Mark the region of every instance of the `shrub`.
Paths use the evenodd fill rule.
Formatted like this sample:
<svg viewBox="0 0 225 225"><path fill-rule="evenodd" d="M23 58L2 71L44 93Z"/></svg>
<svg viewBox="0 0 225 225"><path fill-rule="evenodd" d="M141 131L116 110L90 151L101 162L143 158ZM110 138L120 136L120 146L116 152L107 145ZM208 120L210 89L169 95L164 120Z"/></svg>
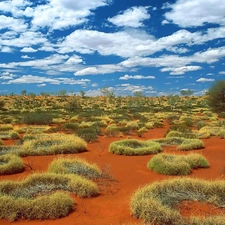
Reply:
<svg viewBox="0 0 225 225"><path fill-rule="evenodd" d="M34 199L16 198L9 196L0 195L0 219L7 219L11 221L22 219L31 220L38 219L42 220L47 219L56 219L67 216L74 208L74 200L70 198L68 194L58 192L48 196L40 196Z"/></svg>
<svg viewBox="0 0 225 225"><path fill-rule="evenodd" d="M204 148L204 145L203 141L202 141L198 139L184 139L182 143L178 147L179 150L186 151L191 150L200 149Z"/></svg>
<svg viewBox="0 0 225 225"><path fill-rule="evenodd" d="M224 112L225 106L225 94L224 96L225 88L225 80L216 80L209 89L207 93L207 102L210 108L215 112L219 113Z"/></svg>
<svg viewBox="0 0 225 225"><path fill-rule="evenodd" d="M153 154L161 152L162 149L160 144L156 142L152 141L141 141L134 139L130 139L128 140L124 140L112 142L110 145L109 151L112 153L122 155L142 155Z"/></svg>
<svg viewBox="0 0 225 225"><path fill-rule="evenodd" d="M224 207L225 191L225 184L224 180L211 182L198 179L184 178L180 178L178 179L165 180L160 182L156 182L138 189L131 198L131 212L134 217L138 218L143 219L145 223L156 224L184 225L203 224L208 225L212 224L216 224L220 225L224 224L224 216L212 216L205 218L200 218L192 216L191 218L186 218L181 215L178 210L176 206L181 202L185 200L190 200L203 202L207 202L215 205L215 207Z"/></svg>
<svg viewBox="0 0 225 225"><path fill-rule="evenodd" d="M24 142L21 148L18 152L20 156L37 155L49 155L54 154L71 153L75 153L82 152L86 151L87 144L84 140L74 135L53 134L52 135L44 136L41 137L33 140L29 140Z"/></svg>
<svg viewBox="0 0 225 225"><path fill-rule="evenodd" d="M45 113L26 113L28 114L24 115L23 120L22 118L23 123L31 125L33 125L48 124L52 123L53 119L53 116L49 114Z"/></svg>
<svg viewBox="0 0 225 225"><path fill-rule="evenodd" d="M107 134L111 135L109 136L114 136L118 134L120 130L118 126L114 124L110 125L109 124L106 128Z"/></svg>
<svg viewBox="0 0 225 225"><path fill-rule="evenodd" d="M191 169L204 168L208 167L209 165L207 161L204 157L199 154L192 153L185 156L181 155L165 154L160 154L155 156L148 162L147 167L152 170L158 173L166 175L187 175L191 173Z"/></svg>
<svg viewBox="0 0 225 225"><path fill-rule="evenodd" d="M10 124L0 124L0 131L8 131L13 129L13 126Z"/></svg>
<svg viewBox="0 0 225 225"><path fill-rule="evenodd" d="M83 139L87 142L91 142L96 140L98 137L98 135L96 129L95 129L92 127L89 127L85 128L79 128L76 132L76 133L79 137Z"/></svg>
<svg viewBox="0 0 225 225"><path fill-rule="evenodd" d="M22 172L24 169L23 160L22 162L21 158L15 155L10 154L0 155L0 175L13 174Z"/></svg>
<svg viewBox="0 0 225 225"><path fill-rule="evenodd" d="M76 174L84 177L88 179L94 179L100 177L102 172L101 171L97 166L96 164L91 164L86 161L86 160L79 158L58 158L51 163L48 169L48 171L53 173L68 174Z"/></svg>
<svg viewBox="0 0 225 225"><path fill-rule="evenodd" d="M64 128L69 130L76 131L79 127L80 126L76 123L65 123L64 126Z"/></svg>

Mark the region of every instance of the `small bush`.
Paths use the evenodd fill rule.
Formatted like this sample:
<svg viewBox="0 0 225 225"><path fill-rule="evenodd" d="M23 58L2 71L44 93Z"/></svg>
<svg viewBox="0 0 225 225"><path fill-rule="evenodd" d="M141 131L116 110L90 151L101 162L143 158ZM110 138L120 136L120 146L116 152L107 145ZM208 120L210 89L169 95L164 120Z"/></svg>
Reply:
<svg viewBox="0 0 225 225"><path fill-rule="evenodd" d="M22 118L23 123L31 125L39 125L44 124L42 125L51 124L53 120L53 116L49 114L45 113L29 113L25 115L24 114L23 120Z"/></svg>
<svg viewBox="0 0 225 225"><path fill-rule="evenodd" d="M130 139L128 140L124 140L112 142L110 145L109 151L112 153L122 155L140 155L155 154L161 152L162 149L160 144L156 142L152 141L141 141L134 139Z"/></svg>
<svg viewBox="0 0 225 225"><path fill-rule="evenodd" d="M96 129L95 129L92 127L88 127L86 128L79 128L76 132L77 135L81 138L87 142L91 142L96 140L98 137L98 135Z"/></svg>
<svg viewBox="0 0 225 225"><path fill-rule="evenodd" d="M24 168L23 162L20 157L19 157L15 155L10 154L0 155L0 175L13 174L23 172Z"/></svg>
<svg viewBox="0 0 225 225"><path fill-rule="evenodd" d="M80 126L76 123L65 123L64 126L64 128L69 130L76 131L79 127Z"/></svg>
<svg viewBox="0 0 225 225"><path fill-rule="evenodd" d="M164 154L160 154L153 157L149 162L147 166L150 169L158 173L166 175L186 175L190 174L192 169L203 168L205 168L209 166L208 162L207 161L204 157L199 154L192 153L185 156L181 155Z"/></svg>
<svg viewBox="0 0 225 225"><path fill-rule="evenodd" d="M201 149L204 148L204 145L203 141L202 141L198 139L184 139L181 144L181 145L178 146L178 150L186 151L191 150Z"/></svg>
<svg viewBox="0 0 225 225"><path fill-rule="evenodd" d="M44 136L41 137L33 140L29 140L24 142L21 148L18 152L20 156L37 155L49 155L54 154L71 153L75 153L82 152L86 151L87 144L84 140L74 135L53 134L52 135Z"/></svg>
<svg viewBox="0 0 225 225"><path fill-rule="evenodd" d="M215 181L211 182L198 179L184 178L180 178L178 179L174 179L157 182L150 184L138 189L133 195L130 202L131 208L131 212L134 217L142 219L145 223L150 224L155 224L186 225L198 225L202 224L207 225L216 224L220 225L224 224L224 216L211 216L204 218L194 217L186 218L181 215L177 209L177 205L181 202L185 200L190 200L203 202L207 202L215 205L215 207L224 207L225 191L225 183L223 180L219 181Z"/></svg>
<svg viewBox="0 0 225 225"><path fill-rule="evenodd" d="M84 177L88 179L94 179L100 177L102 172L101 171L97 166L96 164L91 164L86 161L86 160L79 158L58 158L51 163L48 169L48 171L53 173L68 174L76 174Z"/></svg>
<svg viewBox="0 0 225 225"><path fill-rule="evenodd" d="M74 200L70 198L68 194L58 192L53 194L50 196L40 196L35 199L16 198L9 196L0 195L0 218L9 220L13 221L21 219L30 220L38 219L42 220L47 219L56 219L64 217L68 215L74 208Z"/></svg>
<svg viewBox="0 0 225 225"><path fill-rule="evenodd" d="M0 131L6 131L13 130L13 126L10 124L0 124Z"/></svg>

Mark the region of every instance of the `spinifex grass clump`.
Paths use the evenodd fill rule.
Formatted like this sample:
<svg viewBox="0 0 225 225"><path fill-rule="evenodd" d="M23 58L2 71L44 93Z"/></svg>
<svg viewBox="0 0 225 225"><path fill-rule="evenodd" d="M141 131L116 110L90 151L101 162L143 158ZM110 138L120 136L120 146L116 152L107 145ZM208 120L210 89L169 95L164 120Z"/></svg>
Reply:
<svg viewBox="0 0 225 225"><path fill-rule="evenodd" d="M15 155L10 154L6 154L4 155L0 155L0 175L13 174L22 172L24 169L24 167L23 162L21 158Z"/></svg>
<svg viewBox="0 0 225 225"><path fill-rule="evenodd" d="M148 165L147 165L149 169L153 170L158 173L166 175L186 175L190 174L192 169L202 168L206 168L210 166L209 165L207 161L202 155L195 153L191 153L187 155L182 155L164 154L160 154L155 156L149 161Z"/></svg>
<svg viewBox="0 0 225 225"><path fill-rule="evenodd" d="M140 155L155 154L161 152L162 149L160 144L156 142L152 141L142 141L134 139L127 139L129 140L124 140L112 142L110 145L110 149L108 150L112 153L113 153L121 155Z"/></svg>
<svg viewBox="0 0 225 225"><path fill-rule="evenodd" d="M17 153L20 148L20 146L18 145L14 145L10 146L0 145L0 155L9 154L17 154Z"/></svg>
<svg viewBox="0 0 225 225"><path fill-rule="evenodd" d="M58 158L51 163L48 169L48 171L53 173L68 174L76 174L84 177L88 179L95 179L101 177L102 173L101 171L96 164L91 164L86 161L86 160L79 158Z"/></svg>
<svg viewBox="0 0 225 225"><path fill-rule="evenodd" d="M156 224L185 225L208 225L215 224L220 225L224 224L225 219L224 215L215 216L211 216L204 218L193 217L187 218L182 217L177 208L180 203L185 200L190 200L202 202L206 202L215 205L215 207L224 207L225 203L225 181L215 181L211 182L198 179L185 178L179 179L166 180L147 185L137 190L133 195L131 199L131 211L133 216L144 220L144 222L152 224Z"/></svg>
<svg viewBox="0 0 225 225"><path fill-rule="evenodd" d="M80 197L90 197L98 195L99 190L96 184L80 176L72 174L58 174L50 173L38 174L38 173L30 176L22 181L6 181L0 182L0 218L3 219L15 220L22 219L54 219L58 218L63 217L69 214L74 207L74 201L66 194L57 191L64 191L69 192L76 195Z"/></svg>
<svg viewBox="0 0 225 225"><path fill-rule="evenodd" d="M49 155L53 154L72 153L77 153L86 151L86 146L87 146L86 142L82 139L74 135L53 134L46 136L32 140L27 141L26 140L19 151L19 155L21 156L36 155Z"/></svg>
<svg viewBox="0 0 225 225"><path fill-rule="evenodd" d="M58 192L48 196L40 196L34 199L18 198L13 197L4 195L0 195L0 219L7 219L11 221L15 221L20 219L31 220L38 219L42 220L47 219L56 219L61 218L66 216L73 211L74 207L74 201L69 195L65 193Z"/></svg>
<svg viewBox="0 0 225 225"><path fill-rule="evenodd" d="M196 139L183 139L182 143L180 143L182 144L178 146L178 150L186 151L191 150L201 149L204 148L204 144L202 140Z"/></svg>

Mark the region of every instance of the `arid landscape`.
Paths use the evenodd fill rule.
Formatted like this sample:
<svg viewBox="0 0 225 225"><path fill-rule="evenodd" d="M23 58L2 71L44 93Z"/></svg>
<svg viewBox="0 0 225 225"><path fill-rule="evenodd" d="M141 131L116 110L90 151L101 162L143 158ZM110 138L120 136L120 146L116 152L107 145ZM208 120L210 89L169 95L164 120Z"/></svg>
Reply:
<svg viewBox="0 0 225 225"><path fill-rule="evenodd" d="M72 224L81 225L104 225L141 224L145 221L132 215L131 204L131 198L140 187L165 180L192 178L197 178L211 182L218 181L224 181L225 171L225 141L224 137L225 123L224 119L204 106L204 97L181 97L171 104L166 97L157 98L137 97L133 98L132 106L127 96L121 99L104 97L89 98L71 97L62 103L61 99L65 98L47 97L43 98L37 97L31 101L31 97L21 96L14 97L2 97L5 104L2 110L2 122L8 118L7 124L3 122L0 126L2 135L12 131L18 134L18 137L2 138L1 155L4 155L4 151L8 154L18 155L22 158L24 171L17 173L0 175L1 184L5 180L21 181L35 173L47 173L50 165L54 160L60 158L75 159L80 158L85 159L88 163L97 165L105 179L92 179L99 186L99 193L92 197L78 197L68 191L71 199L75 200L74 209L63 218L49 219L21 219L19 214L12 221L2 218L0 221L0 225L15 224L49 225ZM209 167L205 168L195 168L187 175L170 175L160 174L148 168L147 164L156 154L147 154L139 155L127 152L119 154L111 152L111 144L121 140L131 141L135 140L145 142L151 140L160 143L161 153L179 156L188 155L192 153L197 153L202 156L208 161ZM33 151L25 152L26 143L36 140L44 141L57 134L63 137L73 135L85 139L87 144L85 151L74 153L63 152L48 153L47 149L43 155ZM224 206L215 205L207 199L199 201L198 199L188 199L176 205L176 210L187 222L192 215L204 223L205 218L219 216L223 218ZM203 147L192 147L182 150L179 144L173 144L179 139L183 144L186 135L189 140L201 140ZM83 136L79 130L83 128L85 133L94 131L84 129L93 128L93 123L98 124L97 137ZM15 101L20 100L22 107L30 107L21 112L13 113ZM37 115L45 115L53 114L51 122L39 121ZM36 104L41 100L42 113L30 106ZM60 106L54 110L44 106L45 102ZM41 195L52 195L54 191L44 191ZM77 107L71 111L70 106L75 102ZM32 114L36 118L35 122L31 121L33 117L27 118ZM188 102L187 107L182 109L182 105ZM90 110L93 105L95 105L95 110ZM170 132L179 132L174 134L169 135ZM151 101L152 106L146 105ZM156 224L153 220L150 224ZM3 162L0 167L7 163Z"/></svg>

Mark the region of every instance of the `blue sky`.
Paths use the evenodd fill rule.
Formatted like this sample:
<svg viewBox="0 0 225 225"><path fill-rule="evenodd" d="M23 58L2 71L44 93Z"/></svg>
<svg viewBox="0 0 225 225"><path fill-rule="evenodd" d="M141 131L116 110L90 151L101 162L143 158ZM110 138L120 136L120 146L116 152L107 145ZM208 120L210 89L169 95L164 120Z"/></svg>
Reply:
<svg viewBox="0 0 225 225"><path fill-rule="evenodd" d="M62 90L72 91L76 93L82 90L89 96L101 95L101 89L107 87L117 95L131 95L137 91L142 91L144 95L149 96L179 94L181 89L192 89L195 95L203 95L215 80L225 79L225 1L217 0L174 0L168 1L146 0L84 0L80 1L70 0L2 0L0 4L0 93L5 94L13 92L18 94L23 90L36 93L45 92L51 92L55 93Z"/></svg>

